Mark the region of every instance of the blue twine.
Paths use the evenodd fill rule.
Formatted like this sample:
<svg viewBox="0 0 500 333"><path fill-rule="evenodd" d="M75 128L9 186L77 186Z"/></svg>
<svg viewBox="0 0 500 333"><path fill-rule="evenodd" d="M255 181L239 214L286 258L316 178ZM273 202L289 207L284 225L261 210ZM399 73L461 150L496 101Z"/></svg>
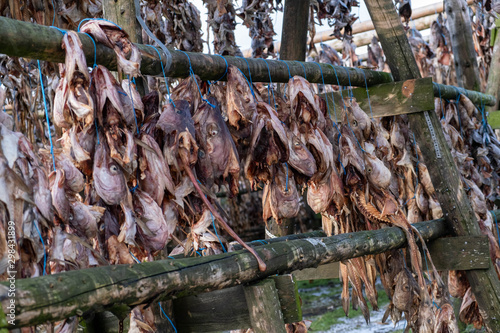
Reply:
<svg viewBox="0 0 500 333"><path fill-rule="evenodd" d="M68 32L64 30L59 28L60 27L57 27L53 25L48 27L53 28L59 31L64 35Z"/></svg>
<svg viewBox="0 0 500 333"><path fill-rule="evenodd" d="M174 260L176 259L172 256L171 256L166 257Z"/></svg>
<svg viewBox="0 0 500 333"><path fill-rule="evenodd" d="M129 249L129 253L132 257L137 263L140 263L140 260L137 259Z"/></svg>
<svg viewBox="0 0 500 333"><path fill-rule="evenodd" d="M288 63L280 59L277 60L280 61L284 63L287 67L289 76L289 80L290 79L292 78L289 66L290 65L286 64Z"/></svg>
<svg viewBox="0 0 500 333"><path fill-rule="evenodd" d="M430 275L427 261L427 257L426 252L425 250L424 253L423 253L425 261L426 267L427 272L430 277ZM432 303L436 308L441 309L435 302L434 297L431 292Z"/></svg>
<svg viewBox="0 0 500 333"><path fill-rule="evenodd" d="M127 79L129 80L129 95L132 105L134 112L134 116L137 133L139 136L139 128L137 120L135 107L132 93L131 86L132 82L130 80L129 75L127 75Z"/></svg>
<svg viewBox="0 0 500 333"><path fill-rule="evenodd" d="M305 67L303 63L303 62L294 61L300 64L303 68L304 72L304 77L307 81L307 76Z"/></svg>
<svg viewBox="0 0 500 333"><path fill-rule="evenodd" d="M286 171L286 183L285 192L288 192L288 184L289 180L288 169L288 165L285 161L284 165L285 163Z"/></svg>
<svg viewBox="0 0 500 333"><path fill-rule="evenodd" d="M33 222L35 223L33 223L37 231L41 241L44 253L44 258L43 271L43 275L46 275L46 251L44 242L40 231L37 225L36 221Z"/></svg>
<svg viewBox="0 0 500 333"><path fill-rule="evenodd" d="M78 26L78 27L77 31L80 32L80 28L83 22L87 21L96 20L101 21L105 21L113 24L121 30L123 30L119 25L109 20L102 18L86 18L82 20L81 20Z"/></svg>
<svg viewBox="0 0 500 333"><path fill-rule="evenodd" d="M238 70L243 76L246 80L249 85L249 86L251 90L251 92L254 98L255 98L255 92L254 94L253 86L246 76L241 70L242 69L237 68Z"/></svg>
<svg viewBox="0 0 500 333"><path fill-rule="evenodd" d="M366 74L365 71L362 71L364 75L365 86L368 100L371 116L372 121L374 119L373 114L370 98L369 94L369 90L367 84Z"/></svg>
<svg viewBox="0 0 500 333"><path fill-rule="evenodd" d="M159 59L163 75L164 78L167 91L167 96L171 104L175 107L177 106L175 104L171 97L170 91L168 85L167 79L166 77L162 59L160 53L156 47L152 45L147 45L151 47L157 52Z"/></svg>
<svg viewBox="0 0 500 333"><path fill-rule="evenodd" d="M333 103L334 112L335 118L335 123L339 123L338 122L336 110L336 106L335 106L333 90L332 89L331 95ZM334 71L335 75L338 83L339 83L339 80L336 71L335 67L331 64L326 64L329 65L334 69ZM341 95L342 99L343 98L342 93L342 91L340 91ZM335 125L335 127L337 127L336 124Z"/></svg>
<svg viewBox="0 0 500 333"><path fill-rule="evenodd" d="M219 241L221 246L222 246L223 252L225 253L227 252L224 246L219 237L215 224L214 218L212 213L210 213L211 215L213 227L216 235Z"/></svg>
<svg viewBox="0 0 500 333"><path fill-rule="evenodd" d="M177 330L175 326L171 320L167 315L163 309L161 305L161 302L158 302L159 308L160 306L161 311L163 314L168 320L172 326L175 332L176 333L177 333Z"/></svg>
<svg viewBox="0 0 500 333"><path fill-rule="evenodd" d="M258 242L262 244L262 245L266 245L270 243L268 242L266 242L262 240L256 240L252 242Z"/></svg>
<svg viewBox="0 0 500 333"><path fill-rule="evenodd" d="M341 95L342 101L343 99L343 95L341 87L338 76L336 70L335 65L334 67L331 63L330 65L334 70L334 71L336 78L337 84L339 87L339 91Z"/></svg>
<svg viewBox="0 0 500 333"><path fill-rule="evenodd" d="M345 67L343 67L345 70L348 76L348 79L349 85L351 89L348 90L348 92L350 96L350 101L352 102L353 97L352 86L350 78L350 75L348 69Z"/></svg>
<svg viewBox="0 0 500 333"><path fill-rule="evenodd" d="M54 150L51 134L50 122L49 117L46 99L43 82L42 70L41 69L40 62L38 59L37 61L39 72L41 87L44 104L46 118L48 129L48 133L50 145L51 149L50 150L52 157L54 170L55 172L56 168Z"/></svg>
<svg viewBox="0 0 500 333"><path fill-rule="evenodd" d="M248 72L249 74L250 82L253 86L253 82L252 80L250 67L247 59L243 57L239 56L236 57L243 59L244 59L247 64Z"/></svg>
<svg viewBox="0 0 500 333"><path fill-rule="evenodd" d="M212 104L206 99L204 98L195 76L195 74L192 68L190 57L185 51L179 50L179 51L183 53L187 56L189 64L189 70L190 74L195 82L199 92L201 99L213 108L216 108L216 106Z"/></svg>
<svg viewBox="0 0 500 333"><path fill-rule="evenodd" d="M343 170L344 175L346 175L346 170L341 160L341 156L340 151L339 149L338 160ZM337 138L337 145L340 146L340 139L342 136L342 135L339 130L339 132Z"/></svg>
<svg viewBox="0 0 500 333"><path fill-rule="evenodd" d="M270 90L271 90L273 98L274 104L275 109L277 109L277 106L274 93L274 89L272 86L273 83L272 82L270 70L268 63L266 59L263 59L265 62L268 70L269 80L270 81L268 87L268 92L269 104L271 104L270 97L269 89Z"/></svg>
<svg viewBox="0 0 500 333"><path fill-rule="evenodd" d="M500 246L500 232L497 219L496 214L495 214L491 212L490 212L493 216L495 220L495 222L497 234L499 244Z"/></svg>
<svg viewBox="0 0 500 333"><path fill-rule="evenodd" d="M210 89L212 84L217 82L219 81L226 76L228 69L228 65L227 61L222 55L216 54L215 55L220 57L224 60L225 64L226 65L224 74L218 79L214 81L207 81L209 85L208 91L207 94L210 94Z"/></svg>
<svg viewBox="0 0 500 333"><path fill-rule="evenodd" d="M327 107L328 112L330 119L331 117L331 113L329 107L328 99L328 95L326 93L324 77L321 65L319 63L315 62L315 63L320 69L322 79L323 89L325 90L325 94ZM333 98L333 93L332 96Z"/></svg>

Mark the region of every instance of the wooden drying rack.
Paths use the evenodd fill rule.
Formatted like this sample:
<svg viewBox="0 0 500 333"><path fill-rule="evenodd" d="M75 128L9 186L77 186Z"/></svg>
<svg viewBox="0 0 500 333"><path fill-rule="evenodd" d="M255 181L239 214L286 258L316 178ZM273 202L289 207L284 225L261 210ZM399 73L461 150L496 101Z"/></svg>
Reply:
<svg viewBox="0 0 500 333"><path fill-rule="evenodd" d="M167 260L136 264L99 267L16 281L17 303L16 327L34 325L78 315L83 316L108 310L123 318L131 306L175 298L179 312L203 315L228 306L228 299L235 299L234 307L242 317L226 325L236 328L250 324L257 332L284 331L283 323L301 320L296 289L290 276L271 278L267 277L369 254L375 254L406 245L404 233L399 228L385 228L380 230L359 232L326 237L320 233L289 236L255 247L269 268L265 273L258 272L256 260L247 252L239 251L215 256ZM366 112L365 81L370 93L370 99L374 117L408 113L410 126L419 144L444 213L444 219L415 224L426 241L434 240L430 245L434 260L444 269L464 269L480 307L484 312L484 322L491 331L500 331L500 283L490 262L487 240L481 234L470 203L460 181L459 175L434 110L433 95L455 100L458 91L465 93L476 104L495 105L495 98L478 92L442 85L433 84L431 80L421 78L402 25L391 0L365 0L391 70L392 74L361 69L340 67L306 62L246 59L235 57L221 57L198 53L189 53L193 70L203 80L225 79L226 63L236 66L256 82L288 82L290 75L306 75L309 82L359 86L352 92ZM0 52L9 55L63 63L65 55L61 47L62 33L52 28L0 17ZM182 52L171 50L167 55L158 48L167 77L186 77L189 72L188 58ZM142 52L141 72L146 75L163 75L157 51L151 46L136 44ZM204 322L198 317L185 320L173 309L179 324L186 331L212 328L227 329L216 323ZM117 68L114 51L98 43L96 48L97 62L111 69ZM88 36L79 34L89 64L94 62L94 45ZM4 308L9 300L2 289L0 299ZM204 300L198 313L192 307ZM219 305L206 307L209 301ZM457 236L452 238L439 238L446 235ZM260 312L252 311L259 308L267 310ZM0 329L6 325L0 319ZM224 291L201 294L220 289ZM189 297L199 297L194 301Z"/></svg>

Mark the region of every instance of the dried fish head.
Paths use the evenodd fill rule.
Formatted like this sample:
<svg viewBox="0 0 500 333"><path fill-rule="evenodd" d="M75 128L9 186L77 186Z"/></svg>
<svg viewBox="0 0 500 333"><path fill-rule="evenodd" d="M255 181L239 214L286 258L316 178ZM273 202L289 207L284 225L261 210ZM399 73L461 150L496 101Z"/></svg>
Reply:
<svg viewBox="0 0 500 333"><path fill-rule="evenodd" d="M104 142L101 142L96 149L94 160L95 161L93 170L94 180L94 186L97 193L108 205L117 205L127 196L128 192L127 183L122 170L116 162L109 156L109 152Z"/></svg>
<svg viewBox="0 0 500 333"><path fill-rule="evenodd" d="M153 251L162 250L171 236L170 230L168 227L168 223L165 221L163 213L160 207L152 197L145 192L140 190L136 190L133 197L134 201L134 210L137 216L136 219L139 225L139 234L142 239L142 244L144 248Z"/></svg>
<svg viewBox="0 0 500 333"><path fill-rule="evenodd" d="M377 158L376 156L366 152L364 154L366 166L366 171L367 177L371 184L376 186L382 189L385 189L389 187L391 180L392 174L390 170L384 163L384 162Z"/></svg>
<svg viewBox="0 0 500 333"><path fill-rule="evenodd" d="M270 185L270 201L272 214L277 223L280 223L283 218L289 218L294 217L298 214L300 206L299 205L299 198L294 178L292 172L285 163L284 165L275 165L275 176Z"/></svg>
<svg viewBox="0 0 500 333"><path fill-rule="evenodd" d="M227 76L227 91L226 95L227 99L227 115L229 124L237 130L235 131L240 131L240 128L246 128L251 125L253 117L257 112L256 102L248 81L238 68L233 66L229 66Z"/></svg>
<svg viewBox="0 0 500 333"><path fill-rule="evenodd" d="M222 118L218 104L213 97L209 97L208 102L203 102L199 109L193 118L200 142L200 146L203 148L204 152L211 160L213 178L224 181L230 174L231 178L231 184L230 188L233 195L238 192L238 181L240 169L239 162L238 152L227 127Z"/></svg>
<svg viewBox="0 0 500 333"><path fill-rule="evenodd" d="M362 140L369 139L372 131L372 122L368 116L359 106L355 98L345 97L343 101L345 106L344 111L344 119L343 123L348 124L356 136L358 140Z"/></svg>

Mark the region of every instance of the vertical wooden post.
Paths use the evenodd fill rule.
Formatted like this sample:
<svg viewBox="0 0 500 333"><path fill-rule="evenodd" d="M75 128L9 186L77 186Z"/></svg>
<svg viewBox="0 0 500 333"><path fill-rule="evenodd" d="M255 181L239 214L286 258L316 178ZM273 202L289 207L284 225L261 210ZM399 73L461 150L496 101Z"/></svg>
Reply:
<svg viewBox="0 0 500 333"><path fill-rule="evenodd" d="M136 13L135 9L134 0L102 0L103 16L107 19L117 24L128 33L131 41L135 43L142 43L142 31L140 26L136 19Z"/></svg>
<svg viewBox="0 0 500 333"><path fill-rule="evenodd" d="M480 91L481 89L481 83L473 40L472 31L467 2L464 0L444 0L445 7L445 11L447 15L447 26L450 33L455 66L458 85L466 89Z"/></svg>
<svg viewBox="0 0 500 333"><path fill-rule="evenodd" d="M455 234L459 236L474 235L481 235L479 227L470 203L462 185L460 176L444 137L440 122L434 110L408 115L410 127L414 133L419 144L433 183L447 223L452 227ZM366 4L380 40L395 81L401 81L421 77L409 43L398 15L391 0L365 0ZM484 315L484 321L489 330L496 332L500 332L500 282L491 264L489 269L467 271L467 276L479 306Z"/></svg>
<svg viewBox="0 0 500 333"><path fill-rule="evenodd" d="M290 60L305 61L307 38L309 15L309 0L286 0L284 10L281 44L280 51L280 60Z"/></svg>
<svg viewBox="0 0 500 333"><path fill-rule="evenodd" d="M104 18L109 20L115 23L128 33L130 41L134 43L142 43L142 29L136 18L135 4L133 0L103 0L102 3ZM141 78L137 78L136 80L138 92L143 96L147 91L147 83L145 79Z"/></svg>
<svg viewBox="0 0 500 333"><path fill-rule="evenodd" d="M248 286L244 290L249 312L251 325L255 333L284 333L286 332L284 319L281 310L278 294L275 283L272 279L266 279L254 285Z"/></svg>
<svg viewBox="0 0 500 333"><path fill-rule="evenodd" d="M305 61L307 41L307 36L309 17L309 7L310 1L306 0L286 0L285 4L282 29L282 34L280 52L280 60L290 60ZM295 219L283 219L279 225L273 218L267 225L267 230L274 236L279 237L289 235L295 232ZM278 91L281 92L281 85L278 85ZM267 232L266 233L266 238L270 238Z"/></svg>

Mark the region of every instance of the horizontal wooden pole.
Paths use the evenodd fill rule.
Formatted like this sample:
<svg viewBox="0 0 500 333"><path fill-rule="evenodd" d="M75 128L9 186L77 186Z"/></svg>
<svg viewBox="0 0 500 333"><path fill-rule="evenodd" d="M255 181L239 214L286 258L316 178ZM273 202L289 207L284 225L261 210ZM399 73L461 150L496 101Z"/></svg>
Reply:
<svg viewBox="0 0 500 333"><path fill-rule="evenodd" d="M463 94L471 100L474 104L479 106L483 104L483 105L488 106L492 106L496 105L496 99L491 95L481 93L476 91L468 90L461 88L449 85L445 85L436 83L433 83L434 87L434 96L452 100L456 99L459 93Z"/></svg>
<svg viewBox="0 0 500 333"><path fill-rule="evenodd" d="M404 246L406 241L403 230L394 227L377 230L343 234L329 237L301 239L274 243L256 247L257 253L265 260L267 267L266 272L259 272L256 258L246 251L238 251L219 255L173 260L165 260L129 265L104 266L21 280L16 280L16 323L17 327L34 325L92 312L101 312L116 304L133 306L175 296L181 297L257 281L271 275L287 273L296 270L365 255L379 253ZM447 234L448 230L443 219L414 224L426 240L432 240ZM8 283L3 281L0 285L0 299L3 309L7 309L10 300L8 296Z"/></svg>
<svg viewBox="0 0 500 333"><path fill-rule="evenodd" d="M297 75L306 76L308 81L314 83L322 83L333 84L337 84L337 75L341 85L349 85L349 80L353 86L365 86L365 74L368 85L380 84L393 81L391 74L387 73L353 68L337 67L333 68L326 64L320 64L323 76L316 63L307 62L285 61L269 60L232 57L224 57L229 65L234 65L250 78L248 71L250 66L251 78L254 82L270 82L269 71L272 81L285 83L289 81L289 69L292 76ZM63 34L54 28L11 19L4 17L0 17L0 52L8 55L55 62L64 62L65 53L61 46ZM170 50L171 58L165 55L161 49L157 48L158 52L150 45L136 44L142 53L141 74L159 76L163 75L158 55L160 53L164 62L165 76L170 77L187 77L189 73L189 61L187 55L180 51ZM226 63L222 57L200 53L188 53L193 70L203 80L216 80L224 76L226 72ZM97 43L97 64L101 64L111 70L116 70L116 58L113 50ZM81 33L79 34L89 67L94 63L94 45L90 37Z"/></svg>
<svg viewBox="0 0 500 333"><path fill-rule="evenodd" d="M372 86L378 84L393 82L392 75L388 73L348 67L334 66L309 62L285 61L232 57L224 57L198 53L186 53L170 49L170 55L165 55L161 49L148 45L136 44L142 53L141 74L163 76L159 55L164 65L165 75L169 77L187 77L189 73L189 62L196 74L203 80L210 80L225 79L226 69L226 62L237 67L250 79L249 70L253 82L278 82L285 83L289 81L289 72L291 76L299 75L306 77L309 82L348 86ZM65 52L61 46L63 33L54 28L11 19L4 17L0 17L0 52L7 55L62 63L65 59ZM113 50L98 43L94 46L92 39L86 34L79 33L88 65L92 66L95 57L97 63L106 67L111 70L116 70L116 57ZM494 105L495 99L491 96L471 91L464 91L474 103L480 104L482 99L486 105ZM450 98L456 96L456 89L451 86L439 85L443 97ZM434 93L438 96L438 90L435 86Z"/></svg>

